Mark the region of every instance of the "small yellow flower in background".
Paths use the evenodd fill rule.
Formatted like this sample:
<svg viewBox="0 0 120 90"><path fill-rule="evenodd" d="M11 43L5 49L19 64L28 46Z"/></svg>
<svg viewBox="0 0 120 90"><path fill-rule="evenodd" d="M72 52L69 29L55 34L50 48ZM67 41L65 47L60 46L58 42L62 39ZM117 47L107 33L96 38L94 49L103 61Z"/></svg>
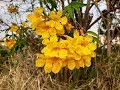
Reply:
<svg viewBox="0 0 120 90"><path fill-rule="evenodd" d="M20 25L24 28L27 28L28 26L29 25L25 22L24 22Z"/></svg>
<svg viewBox="0 0 120 90"><path fill-rule="evenodd" d="M18 8L11 4L10 4L7 9L9 11L7 12L13 13L18 12Z"/></svg>
<svg viewBox="0 0 120 90"><path fill-rule="evenodd" d="M16 41L15 39L7 38L6 39L4 42L4 45L10 49L15 45Z"/></svg>
<svg viewBox="0 0 120 90"><path fill-rule="evenodd" d="M18 32L16 31L20 28L15 24L12 24L10 27L10 31L13 32Z"/></svg>

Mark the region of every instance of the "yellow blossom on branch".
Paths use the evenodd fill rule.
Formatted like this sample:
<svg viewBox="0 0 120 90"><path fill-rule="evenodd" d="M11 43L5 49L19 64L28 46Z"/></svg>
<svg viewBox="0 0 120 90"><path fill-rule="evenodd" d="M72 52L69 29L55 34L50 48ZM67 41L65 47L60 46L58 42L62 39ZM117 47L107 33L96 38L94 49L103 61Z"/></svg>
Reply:
<svg viewBox="0 0 120 90"><path fill-rule="evenodd" d="M7 38L6 39L3 44L10 49L15 45L16 41L15 39Z"/></svg>
<svg viewBox="0 0 120 90"><path fill-rule="evenodd" d="M33 30L38 27L40 23L42 20L42 18L43 8L35 8L33 14L29 14L27 17L30 22L31 22L31 26L30 26Z"/></svg>
<svg viewBox="0 0 120 90"><path fill-rule="evenodd" d="M65 26L68 31L69 33L73 27L74 28L75 27L70 24L68 22Z"/></svg>
<svg viewBox="0 0 120 90"><path fill-rule="evenodd" d="M68 23L67 18L65 15L64 17L62 11L54 12L56 11L51 11L48 17L47 17L43 15L42 16L43 8L35 8L33 14L29 14L28 17L28 19L31 23L31 28L34 29L36 34L42 36L43 42L42 40L42 45L43 43L44 47L41 51L41 54L37 54L36 65L38 67L44 67L45 74L46 73L51 73L49 72L57 73L64 67L69 69L72 70L76 68L78 69L81 67L89 67L91 64L91 58L96 56L95 52L94 52L96 48L96 44L94 43L93 42L93 37L89 35L84 34L83 31L78 32L78 30L74 30L73 37L68 36L70 35L65 35L65 29L69 30L68 31L68 32L73 28L75 28L70 24ZM62 38L63 37L65 38Z"/></svg>
<svg viewBox="0 0 120 90"><path fill-rule="evenodd" d="M95 57L95 53L94 51L96 48L96 43L95 45L92 41L92 36L84 35L86 36L80 36L78 31L76 31L74 32L74 36L73 38L69 36L65 36L66 38L65 40L63 39L58 40L57 37L54 36L53 39L53 41L50 39L51 37L49 39L45 39L43 43L44 45L45 43L45 47L41 50L42 54L40 54L44 57L39 57L41 58L37 59L36 64L37 67L44 67L44 69L46 73L50 73L52 71L53 73L57 73L62 69L60 68L66 67L71 70L73 70L75 68L80 69L78 68L82 67L84 68L85 66L88 67L91 65L91 57ZM53 65L56 65L57 69L53 69ZM46 62L46 61L50 63L49 64L44 63L44 65L41 63ZM86 39L89 37L89 40Z"/></svg>
<svg viewBox="0 0 120 90"><path fill-rule="evenodd" d="M36 32L37 35L41 35L43 39L48 38L51 36L56 35L56 31L55 28L52 28L48 26L47 27L44 20L42 23L41 21L40 27L36 28L35 32Z"/></svg>
<svg viewBox="0 0 120 90"><path fill-rule="evenodd" d="M16 33L19 28L16 24L12 24L10 27L10 31L13 32L15 32Z"/></svg>
<svg viewBox="0 0 120 90"><path fill-rule="evenodd" d="M65 25L67 22L67 17L66 16L62 17L62 11L58 11L56 14L54 11L51 11L50 14L50 16L49 16L51 20L47 21L46 24L48 26L56 29L57 34L64 34L64 30L63 25Z"/></svg>
<svg viewBox="0 0 120 90"><path fill-rule="evenodd" d="M25 22L24 22L20 25L24 28L27 28L28 26L29 25Z"/></svg>

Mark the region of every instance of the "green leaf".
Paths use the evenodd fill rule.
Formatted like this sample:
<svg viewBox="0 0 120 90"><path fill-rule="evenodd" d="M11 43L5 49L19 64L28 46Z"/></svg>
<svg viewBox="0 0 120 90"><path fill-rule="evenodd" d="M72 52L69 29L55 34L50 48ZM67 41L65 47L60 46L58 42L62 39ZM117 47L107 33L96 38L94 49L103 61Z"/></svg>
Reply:
<svg viewBox="0 0 120 90"><path fill-rule="evenodd" d="M75 9L77 11L79 11L79 8L82 7L86 6L86 4L81 3L74 1L72 2L67 6L64 8L63 12L66 13L66 11L73 20L74 20L74 13Z"/></svg>
<svg viewBox="0 0 120 90"><path fill-rule="evenodd" d="M73 7L76 11L79 11L79 8L82 7L86 6L87 4L82 3L74 1L70 4L72 8Z"/></svg>
<svg viewBox="0 0 120 90"><path fill-rule="evenodd" d="M73 20L74 18L74 8L73 8L70 6L66 6L64 9L64 14L66 11Z"/></svg>
<svg viewBox="0 0 120 90"><path fill-rule="evenodd" d="M102 42L98 39L100 38L93 37L93 40L97 42L98 44L102 45Z"/></svg>
<svg viewBox="0 0 120 90"><path fill-rule="evenodd" d="M21 51L24 46L29 44L27 42L25 39L19 39L15 45L14 47L15 51Z"/></svg>
<svg viewBox="0 0 120 90"><path fill-rule="evenodd" d="M87 33L92 35L98 37L98 36L95 32L91 31L87 31Z"/></svg>

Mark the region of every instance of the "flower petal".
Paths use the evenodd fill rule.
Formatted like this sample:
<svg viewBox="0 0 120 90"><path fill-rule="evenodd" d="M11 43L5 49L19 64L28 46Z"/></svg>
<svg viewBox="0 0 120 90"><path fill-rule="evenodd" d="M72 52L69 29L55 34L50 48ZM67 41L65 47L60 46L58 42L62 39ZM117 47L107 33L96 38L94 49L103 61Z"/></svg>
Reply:
<svg viewBox="0 0 120 90"><path fill-rule="evenodd" d="M68 53L67 50L62 49L60 50L59 51L59 57L63 59L64 57L65 59Z"/></svg>
<svg viewBox="0 0 120 90"><path fill-rule="evenodd" d="M56 16L58 17L56 18L61 18L62 14L62 11L58 11Z"/></svg>
<svg viewBox="0 0 120 90"><path fill-rule="evenodd" d="M45 60L41 59L37 59L36 62L36 67L43 67L45 64Z"/></svg>
<svg viewBox="0 0 120 90"><path fill-rule="evenodd" d="M62 24L63 25L67 24L67 17L62 17L60 20L60 21Z"/></svg>
<svg viewBox="0 0 120 90"><path fill-rule="evenodd" d="M75 61L73 60L68 60L68 64L67 65L68 69L73 70L75 67Z"/></svg>
<svg viewBox="0 0 120 90"><path fill-rule="evenodd" d="M60 63L59 62L55 62L53 65L52 70L53 73L58 73L60 71L61 67Z"/></svg>
<svg viewBox="0 0 120 90"><path fill-rule="evenodd" d="M37 20L36 16L33 14L29 14L27 17L29 21L33 23L34 22Z"/></svg>
<svg viewBox="0 0 120 90"><path fill-rule="evenodd" d="M54 19L55 15L55 13L56 12L52 11L50 13L50 18L53 19Z"/></svg>
<svg viewBox="0 0 120 90"><path fill-rule="evenodd" d="M59 30L63 29L63 25L60 24L62 23L56 22L55 23L55 28Z"/></svg>

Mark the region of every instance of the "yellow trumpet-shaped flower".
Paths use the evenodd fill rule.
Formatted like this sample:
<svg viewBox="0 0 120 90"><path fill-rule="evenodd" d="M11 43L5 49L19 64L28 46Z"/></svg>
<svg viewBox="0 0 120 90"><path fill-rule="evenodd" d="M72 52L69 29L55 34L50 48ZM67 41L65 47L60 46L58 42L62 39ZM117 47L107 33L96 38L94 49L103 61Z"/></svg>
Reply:
<svg viewBox="0 0 120 90"><path fill-rule="evenodd" d="M96 48L96 44L93 43L92 40L93 39L92 36L85 35L81 36L80 36L78 31L77 30L75 31L74 32L73 38L69 36L65 35L62 36L66 38L65 39L61 38L54 34L52 32L52 29L50 30L48 38L44 38L42 44L46 45L45 46L41 51L42 54L38 55L42 58L38 58L36 61L36 66L40 67L44 67L45 72L48 73L52 72L54 73L58 73L61 69L61 68L65 67L71 70L75 69L75 68L79 69L80 67L84 68L85 67L89 67L91 64L91 58L96 56L94 51ZM50 33L52 33L53 34L51 36Z"/></svg>
<svg viewBox="0 0 120 90"><path fill-rule="evenodd" d="M75 27L70 24L68 22L65 26L68 31L69 33L73 27L74 28Z"/></svg>
<svg viewBox="0 0 120 90"><path fill-rule="evenodd" d="M65 43L57 42L52 42L54 43L49 43L46 47L42 49L42 54L43 52L45 56L52 57L62 58L62 59L66 58L67 54L68 53L64 44Z"/></svg>
<svg viewBox="0 0 120 90"><path fill-rule="evenodd" d="M24 22L20 25L24 28L27 28L28 26L29 25L25 22Z"/></svg>
<svg viewBox="0 0 120 90"><path fill-rule="evenodd" d="M51 38L49 37L51 36L55 36L56 34L56 30L55 29L48 26L47 27L44 20L42 23L41 21L40 27L36 28L35 32L36 32L37 35L41 35L43 39Z"/></svg>
<svg viewBox="0 0 120 90"><path fill-rule="evenodd" d="M13 32L15 32L16 33L19 28L16 24L12 24L10 27L10 31Z"/></svg>
<svg viewBox="0 0 120 90"><path fill-rule="evenodd" d="M45 64L45 59L46 59L44 55L42 54L36 54L37 57L36 64L37 67L43 67Z"/></svg>
<svg viewBox="0 0 120 90"><path fill-rule="evenodd" d="M42 54L37 54L36 66L39 67L44 67L45 73L50 73L52 71L54 73L58 73L62 67L62 63L60 59L55 57L47 57Z"/></svg>
<svg viewBox="0 0 120 90"><path fill-rule="evenodd" d="M50 18L51 20L48 21L46 22L46 25L50 27L55 28L55 29L58 29L56 30L57 34L64 34L64 28L63 28L63 25L67 24L67 17L64 16L64 17L62 17L62 11L58 11L56 14L54 11L52 11L50 12ZM58 31L58 32L57 31Z"/></svg>
<svg viewBox="0 0 120 90"><path fill-rule="evenodd" d="M37 21L38 19L41 20L42 18L42 16L43 8L35 8L33 14L30 14L27 16L29 21L32 23Z"/></svg>
<svg viewBox="0 0 120 90"><path fill-rule="evenodd" d="M16 41L15 39L7 38L6 39L4 42L4 45L10 49L15 45Z"/></svg>
<svg viewBox="0 0 120 90"><path fill-rule="evenodd" d="M38 27L39 27L39 25L42 20L42 16L43 8L35 8L33 14L29 14L27 17L30 22L31 22L31 26L30 26L33 30Z"/></svg>

